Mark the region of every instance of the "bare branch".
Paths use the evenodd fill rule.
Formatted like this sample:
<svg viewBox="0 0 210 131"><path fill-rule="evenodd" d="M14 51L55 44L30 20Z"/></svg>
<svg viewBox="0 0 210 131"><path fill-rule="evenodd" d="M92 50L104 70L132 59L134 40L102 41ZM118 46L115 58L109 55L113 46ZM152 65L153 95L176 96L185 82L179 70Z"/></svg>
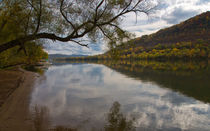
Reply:
<svg viewBox="0 0 210 131"><path fill-rule="evenodd" d="M112 41L112 38L106 34L104 30L99 26L98 27L105 37L106 37L110 40Z"/></svg>
<svg viewBox="0 0 210 131"><path fill-rule="evenodd" d="M104 14L105 13L108 6L108 3L107 5L106 0L105 1L105 6L103 12L99 15L98 19L100 19Z"/></svg>
<svg viewBox="0 0 210 131"><path fill-rule="evenodd" d="M28 0L27 0L28 4L37 12L39 11L34 7L33 3L32 3Z"/></svg>
<svg viewBox="0 0 210 131"><path fill-rule="evenodd" d="M70 41L75 43L81 46L83 46L89 48L88 45L89 44L83 44L78 41L72 40L70 40Z"/></svg>
<svg viewBox="0 0 210 131"><path fill-rule="evenodd" d="M72 22L66 17L68 16L64 14L63 9L64 0L61 0L60 9L61 14L66 21L71 25L74 30L76 30L76 28ZM75 33L76 33L76 32L75 31Z"/></svg>
<svg viewBox="0 0 210 131"><path fill-rule="evenodd" d="M98 5L95 10L95 21L97 21L98 14L98 10L102 4L103 4L104 0L102 0Z"/></svg>
<svg viewBox="0 0 210 131"><path fill-rule="evenodd" d="M30 17L29 16L31 15L32 7L31 10L29 12L26 24L25 29L25 35L27 35L29 25Z"/></svg>
<svg viewBox="0 0 210 131"><path fill-rule="evenodd" d="M19 46L21 47L17 50L17 54L22 50L23 50L25 55L28 56L24 43L20 43Z"/></svg>
<svg viewBox="0 0 210 131"><path fill-rule="evenodd" d="M37 14L38 16L37 15L38 19L37 22L37 26L34 33L35 34L39 31L41 19L42 13L42 0L39 0L39 13Z"/></svg>
<svg viewBox="0 0 210 131"><path fill-rule="evenodd" d="M124 31L118 26L114 24L110 23L109 25L113 26L120 30L120 31L124 33L126 31Z"/></svg>

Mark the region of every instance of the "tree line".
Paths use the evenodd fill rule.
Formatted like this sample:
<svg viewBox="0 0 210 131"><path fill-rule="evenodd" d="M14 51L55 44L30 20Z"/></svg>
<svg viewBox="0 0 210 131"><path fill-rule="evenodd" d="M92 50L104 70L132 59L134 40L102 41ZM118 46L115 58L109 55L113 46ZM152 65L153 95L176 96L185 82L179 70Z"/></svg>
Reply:
<svg viewBox="0 0 210 131"><path fill-rule="evenodd" d="M118 60L140 60L144 59L165 60L175 60L179 59L194 60L204 59L206 60L210 59L210 45L206 43L202 40L197 40L197 42L196 43L188 42L183 42L174 44L166 45L157 44L156 46L150 47L146 47L140 46L136 47L132 44L126 48L116 48L109 51L105 53L106 54L92 56L84 57L66 58L69 60L113 60L111 59Z"/></svg>

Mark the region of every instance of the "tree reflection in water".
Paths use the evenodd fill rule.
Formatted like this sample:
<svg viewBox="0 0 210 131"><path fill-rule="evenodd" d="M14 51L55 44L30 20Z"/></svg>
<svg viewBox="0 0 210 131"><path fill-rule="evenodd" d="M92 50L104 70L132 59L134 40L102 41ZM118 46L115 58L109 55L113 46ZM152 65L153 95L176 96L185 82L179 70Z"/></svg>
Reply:
<svg viewBox="0 0 210 131"><path fill-rule="evenodd" d="M120 110L121 110L120 107L121 107L120 103L116 101L116 103L115 101L107 114L107 120L106 124L102 130L109 131L134 131L135 129L134 123L135 119L134 118L130 119L126 118ZM77 131L77 129L69 128L62 126L57 126L53 128L50 125L49 109L46 107L42 106L38 106L36 105L33 110L32 118L34 129L36 131Z"/></svg>
<svg viewBox="0 0 210 131"><path fill-rule="evenodd" d="M48 130L50 125L49 116L49 110L48 108L43 106L39 107L40 106L35 105L32 115L32 119L35 131L43 131Z"/></svg>
<svg viewBox="0 0 210 131"><path fill-rule="evenodd" d="M50 118L49 113L49 109L47 107L43 106L41 106L35 105L33 109L32 115L33 129L33 130L38 131L77 131L76 129L68 128L61 126L57 126L52 129L51 130Z"/></svg>
<svg viewBox="0 0 210 131"><path fill-rule="evenodd" d="M110 107L110 112L109 112L107 117L108 123L109 124L105 125L105 131L131 131L135 130L135 127L133 126L134 122L134 119L130 120L127 119L120 111L120 106L121 106L119 102L114 102L111 108Z"/></svg>

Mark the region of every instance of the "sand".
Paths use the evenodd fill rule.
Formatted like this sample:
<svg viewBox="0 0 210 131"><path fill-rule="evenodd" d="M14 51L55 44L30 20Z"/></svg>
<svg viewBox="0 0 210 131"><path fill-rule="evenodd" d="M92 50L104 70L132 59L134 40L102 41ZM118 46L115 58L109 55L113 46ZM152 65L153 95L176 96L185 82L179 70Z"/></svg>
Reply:
<svg viewBox="0 0 210 131"><path fill-rule="evenodd" d="M30 99L30 95L32 91L34 82L37 75L36 73L31 72L23 70L19 68L15 70L8 70L0 71L0 131L28 131L33 130L32 121L30 115L31 117L29 110Z"/></svg>

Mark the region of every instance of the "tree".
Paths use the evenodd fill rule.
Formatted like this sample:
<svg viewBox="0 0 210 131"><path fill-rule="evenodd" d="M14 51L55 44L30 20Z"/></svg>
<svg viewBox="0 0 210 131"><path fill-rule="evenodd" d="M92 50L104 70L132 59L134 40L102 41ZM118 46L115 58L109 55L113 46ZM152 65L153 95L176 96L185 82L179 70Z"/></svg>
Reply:
<svg viewBox="0 0 210 131"><path fill-rule="evenodd" d="M9 23L15 26L18 26L17 35L10 39L5 40L0 42L0 53L6 50L14 47L19 45L23 50L28 41L38 41L41 39L47 39L55 41L67 42L70 41L78 44L82 46L89 46L81 43L87 38L94 41L99 39L103 37L104 39L113 44L119 41L123 40L122 37L129 37L128 33L121 29L119 25L124 15L131 13L148 13L154 6L151 1L147 0L58 0L54 1L50 0L2 0L0 3L0 17L2 18L0 21L0 33L7 25Z"/></svg>

